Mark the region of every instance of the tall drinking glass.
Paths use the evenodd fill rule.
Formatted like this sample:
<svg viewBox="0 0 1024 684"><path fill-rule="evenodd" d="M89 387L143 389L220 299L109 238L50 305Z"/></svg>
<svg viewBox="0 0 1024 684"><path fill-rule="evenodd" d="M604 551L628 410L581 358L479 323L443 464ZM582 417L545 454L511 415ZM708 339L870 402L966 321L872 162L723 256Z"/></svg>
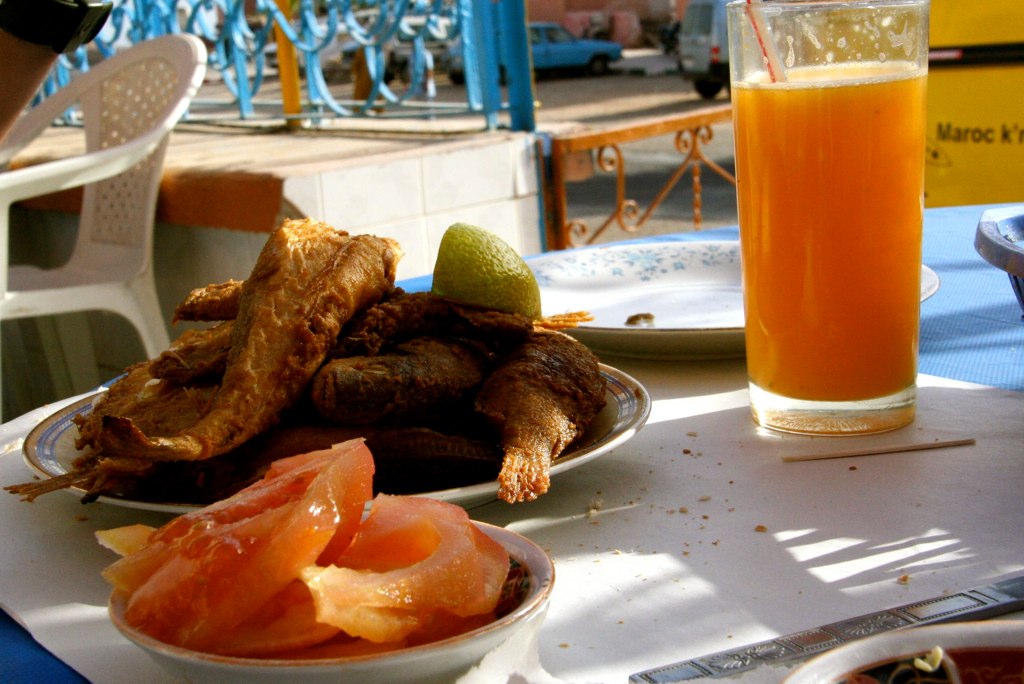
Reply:
<svg viewBox="0 0 1024 684"><path fill-rule="evenodd" d="M837 0L748 2L739 0L728 7L737 186L743 277L747 365L753 418L763 426L799 433L854 434L892 430L912 422L915 414L924 183L926 85L929 0Z"/></svg>

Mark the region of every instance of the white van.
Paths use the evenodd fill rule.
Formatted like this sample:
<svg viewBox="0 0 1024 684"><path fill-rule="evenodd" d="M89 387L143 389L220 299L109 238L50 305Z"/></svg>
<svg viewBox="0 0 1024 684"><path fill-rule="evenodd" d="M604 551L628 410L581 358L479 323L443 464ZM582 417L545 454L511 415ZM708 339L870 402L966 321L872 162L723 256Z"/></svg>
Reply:
<svg viewBox="0 0 1024 684"><path fill-rule="evenodd" d="M696 91L705 99L712 99L724 88L729 87L729 62L728 35L726 21L726 5L729 0L689 0L679 31L677 47L677 57L680 71L684 79L692 81Z"/></svg>

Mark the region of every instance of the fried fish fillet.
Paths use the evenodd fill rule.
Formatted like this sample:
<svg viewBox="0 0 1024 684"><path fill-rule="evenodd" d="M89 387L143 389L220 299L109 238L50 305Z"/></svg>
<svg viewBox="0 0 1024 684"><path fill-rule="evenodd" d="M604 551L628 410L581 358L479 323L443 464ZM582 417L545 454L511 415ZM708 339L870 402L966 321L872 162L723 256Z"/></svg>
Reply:
<svg viewBox="0 0 1024 684"><path fill-rule="evenodd" d="M83 452L74 462L70 471L57 477L9 486L5 489L30 501L43 494L68 487L79 487L86 491L83 503L93 501L100 495L132 490L138 481L150 474L152 462L128 458L106 458L99 449L98 440L112 415L134 415L139 428L150 434L173 434L190 426L207 411L210 400L216 390L216 385L195 385L184 387L155 378L152 373L152 360L134 365L98 399L90 412L76 415L73 419L79 432L74 446Z"/></svg>
<svg viewBox="0 0 1024 684"><path fill-rule="evenodd" d="M173 434L147 434L133 417L110 416L96 442L105 456L158 461L204 459L229 451L277 422L281 411L295 403L335 343L342 326L357 313L376 302L393 287L395 270L402 251L394 241L367 235L351 236L326 224L308 219L287 221L270 236L251 273L242 286L238 304L238 314L231 329L231 344L223 377L207 411L190 426Z"/></svg>
<svg viewBox="0 0 1024 684"><path fill-rule="evenodd" d="M331 356L340 358L360 355L373 356L387 345L418 337L428 336L445 337L460 337L483 340L494 349L514 347L526 339L533 329L533 322L521 315L459 305L452 301L427 292L407 293L397 288L390 296L371 308L347 326Z"/></svg>
<svg viewBox="0 0 1024 684"><path fill-rule="evenodd" d="M500 433L504 456L499 482L499 497L510 503L530 501L547 492L550 482L551 461L583 433L605 404L605 380L600 371L598 360L590 350L573 338L560 332L537 330L490 374L476 397L476 408Z"/></svg>
<svg viewBox="0 0 1024 684"><path fill-rule="evenodd" d="M97 399L90 413L78 415L73 419L79 429L75 445L77 449L82 450L89 447L99 452L101 435L104 430L104 421L110 416L131 416L138 428L148 434L169 435L187 429L206 413L217 388L215 384L194 384L183 386L156 378L152 372L154 361L147 361L132 366Z"/></svg>
<svg viewBox="0 0 1024 684"><path fill-rule="evenodd" d="M322 417L335 423L352 425L400 421L411 417L420 420L429 415L435 415L465 401L484 379L489 368L489 355L483 347L456 339L425 338L415 339L389 347L387 352L372 356L349 357L328 361L314 377L309 390L312 403Z"/></svg>
<svg viewBox="0 0 1024 684"><path fill-rule="evenodd" d="M150 372L154 378L169 380L185 386L208 377L221 378L225 372L232 341L233 321L228 320L211 328L187 330L171 343L170 347L150 363Z"/></svg>
<svg viewBox="0 0 1024 684"><path fill-rule="evenodd" d="M206 287L194 289L186 297L175 309L172 322L185 321L223 321L232 320L237 316L243 281L235 280L230 280L223 283L207 285Z"/></svg>

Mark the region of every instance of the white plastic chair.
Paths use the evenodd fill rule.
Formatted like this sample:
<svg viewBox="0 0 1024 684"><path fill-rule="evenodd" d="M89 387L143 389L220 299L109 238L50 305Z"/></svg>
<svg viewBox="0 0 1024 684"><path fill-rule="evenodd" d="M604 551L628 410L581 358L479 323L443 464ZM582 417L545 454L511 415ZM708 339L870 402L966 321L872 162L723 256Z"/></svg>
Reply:
<svg viewBox="0 0 1024 684"><path fill-rule="evenodd" d="M147 354L153 358L169 345L168 329L159 306L152 269L153 229L160 180L170 132L186 111L206 72L206 49L198 38L184 34L164 36L140 43L96 65L21 117L0 146L0 165L4 165L67 110L79 105L85 138L84 154L0 173L0 319L6 320L93 310L111 311L126 317L137 330ZM84 185L78 233L71 256L63 266L50 269L8 264L10 206L17 201ZM61 341L70 355L85 339Z"/></svg>

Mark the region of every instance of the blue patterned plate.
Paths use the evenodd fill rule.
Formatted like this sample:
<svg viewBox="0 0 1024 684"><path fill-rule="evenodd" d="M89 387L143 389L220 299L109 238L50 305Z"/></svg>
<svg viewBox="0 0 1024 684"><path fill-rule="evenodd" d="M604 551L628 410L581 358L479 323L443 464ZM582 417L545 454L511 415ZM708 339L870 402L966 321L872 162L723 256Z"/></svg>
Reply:
<svg viewBox="0 0 1024 684"><path fill-rule="evenodd" d="M709 359L740 358L744 356L743 308L739 245L738 241L675 242L639 242L553 252L528 260L541 288L543 312L546 316L573 311L588 310L595 319L568 331L594 350L620 356L659 359ZM938 290L938 277L925 266L922 271L922 300Z"/></svg>
<svg viewBox="0 0 1024 684"><path fill-rule="evenodd" d="M744 354L743 314L739 243L735 241L621 244L551 253L529 261L541 288L544 315L584 310L594 315L594 320L568 332L596 351L626 356L666 359L741 358Z"/></svg>

